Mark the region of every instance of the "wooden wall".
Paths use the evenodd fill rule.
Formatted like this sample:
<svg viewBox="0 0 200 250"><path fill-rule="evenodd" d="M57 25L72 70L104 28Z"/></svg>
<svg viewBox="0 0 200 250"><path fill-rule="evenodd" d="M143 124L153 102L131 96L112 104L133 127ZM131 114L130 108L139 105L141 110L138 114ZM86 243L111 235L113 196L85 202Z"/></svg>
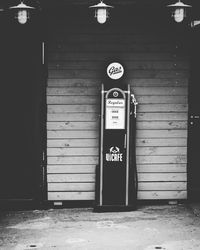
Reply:
<svg viewBox="0 0 200 250"><path fill-rule="evenodd" d="M142 25L138 22L124 25L119 23L102 26L94 23L67 23L61 20L49 28L48 46L48 68L49 72L47 94L48 111L47 132L48 139L47 144L47 162L48 200L94 200L95 182L95 167L98 163L99 107L99 99L102 69L106 60L110 58L119 58L126 67L127 83L131 83L131 88L139 104L138 108L136 140L137 165L139 181L139 187L138 198L142 200L149 199L187 199L187 150L188 88L189 65L187 57L179 48L177 36L167 28L146 23Z"/></svg>

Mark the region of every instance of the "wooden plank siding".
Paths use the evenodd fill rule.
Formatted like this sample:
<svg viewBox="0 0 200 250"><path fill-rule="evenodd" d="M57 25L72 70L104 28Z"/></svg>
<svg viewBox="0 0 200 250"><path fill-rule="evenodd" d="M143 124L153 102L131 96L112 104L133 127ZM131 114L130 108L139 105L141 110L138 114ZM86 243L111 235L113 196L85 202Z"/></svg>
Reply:
<svg viewBox="0 0 200 250"><path fill-rule="evenodd" d="M186 55L177 52L176 40L173 33L170 35L161 30L154 30L153 26L143 29L128 27L122 30L113 26L102 28L98 31L97 26L87 24L87 28L80 27L75 25L67 30L64 24L57 26L49 31L48 60L48 77L47 100L48 107L47 128L47 165L48 200L94 200L95 194L95 167L98 162L99 146L99 121L101 74L106 59L119 57L125 65L127 77L126 81L131 84L131 89L139 103L137 118L136 149L139 186L138 199L142 200L161 199L187 199L187 131L188 109L188 91L189 63Z"/></svg>

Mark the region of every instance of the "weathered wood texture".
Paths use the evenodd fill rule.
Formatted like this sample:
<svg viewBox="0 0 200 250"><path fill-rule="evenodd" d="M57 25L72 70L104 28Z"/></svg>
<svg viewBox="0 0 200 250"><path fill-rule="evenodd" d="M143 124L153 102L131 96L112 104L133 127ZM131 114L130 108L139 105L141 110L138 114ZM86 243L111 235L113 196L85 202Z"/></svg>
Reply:
<svg viewBox="0 0 200 250"><path fill-rule="evenodd" d="M138 198L142 200L147 199L187 199L187 150L188 88L189 64L186 56L178 49L175 35L167 30L154 30L153 26L144 29L128 27L120 29L112 26L105 28L90 26L80 28L76 26L67 30L64 23L50 30L48 55L49 61L48 69L49 75L47 93L48 115L47 127L48 131L47 152L48 200L94 200L95 182L95 167L98 163L99 111L100 106L99 99L102 69L106 59L119 57L126 66L127 82L131 84L131 88L139 103L137 121L136 144L137 163L139 186Z"/></svg>

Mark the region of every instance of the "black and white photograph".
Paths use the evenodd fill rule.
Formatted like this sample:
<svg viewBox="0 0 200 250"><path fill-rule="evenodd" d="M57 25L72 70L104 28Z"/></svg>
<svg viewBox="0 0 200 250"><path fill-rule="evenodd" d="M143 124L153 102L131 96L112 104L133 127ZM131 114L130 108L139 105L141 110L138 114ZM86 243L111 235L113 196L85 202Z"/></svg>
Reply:
<svg viewBox="0 0 200 250"><path fill-rule="evenodd" d="M200 0L0 0L0 104L1 108L0 137L1 146L0 155L0 250L54 250L200 250L200 72Z"/></svg>

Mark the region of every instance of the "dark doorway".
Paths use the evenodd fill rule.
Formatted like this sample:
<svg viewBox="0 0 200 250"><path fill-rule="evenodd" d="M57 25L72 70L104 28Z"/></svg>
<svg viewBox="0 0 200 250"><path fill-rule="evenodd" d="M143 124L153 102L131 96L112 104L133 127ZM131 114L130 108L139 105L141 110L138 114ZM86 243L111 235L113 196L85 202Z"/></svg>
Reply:
<svg viewBox="0 0 200 250"><path fill-rule="evenodd" d="M196 27L192 30L191 35L191 79L189 85L189 129L188 152L188 171L189 175L188 182L189 200L195 201L200 200L200 142L200 94L199 90L200 84L200 27Z"/></svg>
<svg viewBox="0 0 200 250"><path fill-rule="evenodd" d="M18 24L13 18L5 17L6 28L3 37L1 52L1 87L1 145L0 190L0 202L15 200L18 201L32 201L41 200L43 184L43 157L45 146L45 124L45 79L43 74L42 55L42 41L35 23L30 23L23 25Z"/></svg>

